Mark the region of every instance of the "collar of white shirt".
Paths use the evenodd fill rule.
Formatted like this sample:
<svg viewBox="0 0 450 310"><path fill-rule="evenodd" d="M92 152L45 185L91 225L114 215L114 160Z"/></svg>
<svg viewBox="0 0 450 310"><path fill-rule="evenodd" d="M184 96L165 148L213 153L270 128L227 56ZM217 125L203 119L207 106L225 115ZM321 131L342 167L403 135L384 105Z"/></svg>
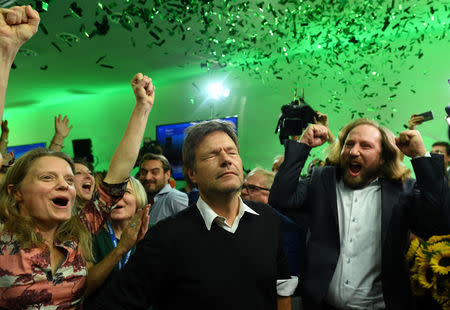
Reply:
<svg viewBox="0 0 450 310"><path fill-rule="evenodd" d="M244 203L238 195L239 201L239 209L238 214L232 226L231 227L226 223L226 219L218 215L207 203L203 201L200 196L197 202L197 206L204 221L207 229L210 230L213 222L215 220L222 224L221 226L219 223L219 226L233 233L236 231L239 222L245 212L247 212L256 215L260 215Z"/></svg>

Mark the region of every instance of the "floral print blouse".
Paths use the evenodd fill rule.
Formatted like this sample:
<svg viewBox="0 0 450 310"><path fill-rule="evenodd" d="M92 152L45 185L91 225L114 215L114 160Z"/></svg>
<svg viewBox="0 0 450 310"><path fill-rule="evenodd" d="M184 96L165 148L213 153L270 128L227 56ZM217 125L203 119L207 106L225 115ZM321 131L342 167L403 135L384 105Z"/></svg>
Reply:
<svg viewBox="0 0 450 310"><path fill-rule="evenodd" d="M3 231L3 225L0 223L0 309L81 309L83 297L87 282L87 270L86 263L76 240L69 240L54 244L64 253L64 257L53 274L50 262L50 252L47 246L29 249L21 248L15 236ZM115 205L121 198L125 191L127 182L112 185L104 183L98 187L99 193L99 199L93 200L81 209L79 215L91 233L95 234L99 232L111 210L111 206Z"/></svg>

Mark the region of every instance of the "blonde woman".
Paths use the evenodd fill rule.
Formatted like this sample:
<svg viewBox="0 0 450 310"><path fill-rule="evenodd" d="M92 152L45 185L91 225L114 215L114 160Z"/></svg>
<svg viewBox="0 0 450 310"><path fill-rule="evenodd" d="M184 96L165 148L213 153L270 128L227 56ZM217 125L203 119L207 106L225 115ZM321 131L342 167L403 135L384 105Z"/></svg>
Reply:
<svg viewBox="0 0 450 310"><path fill-rule="evenodd" d="M13 309L38 309L51 307L69 309L78 309L82 307L82 298L86 289L87 262L92 261L91 244L91 234L99 231L111 210L124 194L131 170L136 160L149 114L154 104L154 89L151 79L138 73L133 79L131 84L136 98L136 103L124 135L112 158L108 172L102 183L98 187L100 197L97 201L82 208L75 208L74 164L66 154L45 149L36 149L22 156L8 171L0 190L0 308ZM11 64L20 46L36 32L39 22L39 15L30 6L7 9L0 9L0 56L2 60L0 68L0 117L3 113L5 93ZM141 226L144 211L140 210L141 217L137 219L136 225Z"/></svg>
<svg viewBox="0 0 450 310"><path fill-rule="evenodd" d="M148 227L148 223L149 219L148 214L147 195L143 186L137 179L130 177L125 194L122 198L115 206L111 213L110 218L105 224L103 228L93 241L93 247L94 257L97 264L89 268L88 287L87 295L91 295L85 304L88 307L98 294L107 284L125 265L130 257L134 253L136 242L143 238L146 229L138 230L136 223L141 216L138 210L145 210L145 215L142 221L142 225Z"/></svg>

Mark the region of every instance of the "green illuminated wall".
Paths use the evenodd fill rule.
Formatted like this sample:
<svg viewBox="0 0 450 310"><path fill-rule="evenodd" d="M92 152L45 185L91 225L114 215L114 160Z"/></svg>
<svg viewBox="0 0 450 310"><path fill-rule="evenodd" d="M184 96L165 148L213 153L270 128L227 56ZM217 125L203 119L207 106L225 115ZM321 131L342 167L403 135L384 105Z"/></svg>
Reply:
<svg viewBox="0 0 450 310"><path fill-rule="evenodd" d="M329 115L331 129L336 134L347 121L362 116L377 119L396 133L404 129L411 114L433 110L436 119L419 127L428 148L436 140L448 140L444 109L450 102L449 12L449 2L404 1L384 2L342 1L337 4L324 1L318 3L311 1L293 2L215 1L216 5L203 5L192 0L188 14L185 9L168 6L169 1L155 5L155 1L147 1L146 6L160 8L153 22L143 21L142 16L134 16L128 5L142 6L139 1L104 1L102 10L93 1L78 1L77 5L84 10L81 17L74 17L69 8L70 2L50 1L48 11L40 15L48 33L39 32L24 48L35 51L37 56L19 55L16 61L17 68L11 74L5 114L10 126L10 145L49 141L53 134L53 117L58 114L68 115L73 128L63 150L72 154L71 139L91 138L98 170L106 169L110 158L124 131L134 103L134 99L129 82L135 73L141 71L152 77L157 87L157 100L145 135L155 138L155 125L235 115L239 116L239 139L245 169L251 169L258 165L270 169L274 157L284 151L274 133L281 106L293 100L293 90L304 88L306 100L313 108ZM94 22L116 13L131 17L138 27L130 30L123 25L110 22L108 33L87 39L82 33L94 31ZM211 81L222 80L232 91L228 98L215 102L207 99L203 91ZM57 38L61 32L76 34L80 39L71 45ZM312 151L312 157L323 157L323 147ZM111 14L104 9L108 4L111 8ZM158 41L149 31L159 36ZM169 19L177 15L178 21Z"/></svg>

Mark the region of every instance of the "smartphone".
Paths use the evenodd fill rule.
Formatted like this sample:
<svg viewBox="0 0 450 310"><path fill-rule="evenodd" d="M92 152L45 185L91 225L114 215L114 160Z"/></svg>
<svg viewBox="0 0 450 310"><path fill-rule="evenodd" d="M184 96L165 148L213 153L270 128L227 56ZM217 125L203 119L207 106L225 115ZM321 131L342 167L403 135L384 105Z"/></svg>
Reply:
<svg viewBox="0 0 450 310"><path fill-rule="evenodd" d="M432 120L434 119L433 114L433 112L432 111L428 111L420 114L417 114L417 116L422 116L424 118L423 121L423 122L427 121Z"/></svg>

